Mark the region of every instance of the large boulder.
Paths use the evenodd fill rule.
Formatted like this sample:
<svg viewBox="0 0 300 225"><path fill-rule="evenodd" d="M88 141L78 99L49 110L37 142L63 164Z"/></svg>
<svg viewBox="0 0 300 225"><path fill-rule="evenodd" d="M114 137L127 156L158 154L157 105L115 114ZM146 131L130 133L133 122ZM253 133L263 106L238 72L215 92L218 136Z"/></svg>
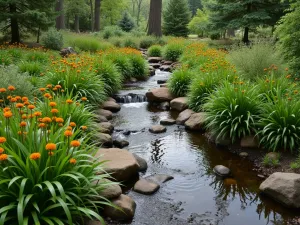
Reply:
<svg viewBox="0 0 300 225"><path fill-rule="evenodd" d="M98 138L98 142L104 146L107 147L111 147L113 144L112 138L109 134L103 133L99 133L95 136Z"/></svg>
<svg viewBox="0 0 300 225"><path fill-rule="evenodd" d="M99 116L104 116L107 120L111 120L113 116L112 112L108 110L102 109L98 109L97 111L96 109L96 114L101 115Z"/></svg>
<svg viewBox="0 0 300 225"><path fill-rule="evenodd" d="M161 125L155 125L150 128L149 129L150 132L152 133L159 134L157 133L162 133L166 132L167 129L165 129L167 128Z"/></svg>
<svg viewBox="0 0 300 225"><path fill-rule="evenodd" d="M187 97L181 97L173 99L170 103L171 108L181 112L182 111L188 108L187 99Z"/></svg>
<svg viewBox="0 0 300 225"><path fill-rule="evenodd" d="M137 161L139 165L139 171L140 171L142 172L147 170L148 166L148 165L145 159L141 158L141 157L134 153L133 154L133 155Z"/></svg>
<svg viewBox="0 0 300 225"><path fill-rule="evenodd" d="M206 119L205 113L201 112L199 113L195 113L191 115L189 119L185 122L185 125L186 129L194 131L204 131L205 121L205 117Z"/></svg>
<svg viewBox="0 0 300 225"><path fill-rule="evenodd" d="M156 192L160 187L160 185L158 184L145 179L139 179L135 184L133 188L134 191L142 194L149 195L150 195Z"/></svg>
<svg viewBox="0 0 300 225"><path fill-rule="evenodd" d="M176 120L176 124L182 125L190 118L193 113L194 115L194 111L189 109L185 109L187 110L182 111L178 116Z"/></svg>
<svg viewBox="0 0 300 225"><path fill-rule="evenodd" d="M99 122L100 130L103 129L102 132L105 133L112 133L114 129L113 125L109 122L101 122L100 124Z"/></svg>
<svg viewBox="0 0 300 225"><path fill-rule="evenodd" d="M242 138L240 143L241 147L248 148L258 148L259 146L259 141L257 137L255 136L246 136Z"/></svg>
<svg viewBox="0 0 300 225"><path fill-rule="evenodd" d="M102 107L103 109L108 110L112 112L117 112L121 110L121 106L114 101L107 101L103 103Z"/></svg>
<svg viewBox="0 0 300 225"><path fill-rule="evenodd" d="M94 182L97 184L104 186L104 189L99 192L99 195L107 199L112 199L117 198L122 194L122 190L120 186L119 185L114 183L112 184L110 183L112 182L106 179L102 179L104 180L99 181L101 180Z"/></svg>
<svg viewBox="0 0 300 225"><path fill-rule="evenodd" d="M156 88L149 90L146 94L147 100L150 102L161 102L170 101L174 99L174 98L170 92L169 92L168 88Z"/></svg>
<svg viewBox="0 0 300 225"><path fill-rule="evenodd" d="M134 156L129 151L121 149L115 148L112 148L108 149L101 149L96 153L96 157L102 156L100 158L101 161L108 161L104 163L104 168L107 173L111 173L111 176L117 180L118 181L124 181L129 180L134 177L138 174L139 166Z"/></svg>
<svg viewBox="0 0 300 225"><path fill-rule="evenodd" d="M113 207L109 206L105 206L104 211L104 215L114 220L123 221L125 221L132 220L134 216L136 207L136 203L128 196L122 194L117 198L113 200L112 199L112 204L116 205L118 208Z"/></svg>
<svg viewBox="0 0 300 225"><path fill-rule="evenodd" d="M270 176L261 184L259 188L262 192L280 203L288 207L293 208L300 208L300 174L276 172L277 173L274 173Z"/></svg>

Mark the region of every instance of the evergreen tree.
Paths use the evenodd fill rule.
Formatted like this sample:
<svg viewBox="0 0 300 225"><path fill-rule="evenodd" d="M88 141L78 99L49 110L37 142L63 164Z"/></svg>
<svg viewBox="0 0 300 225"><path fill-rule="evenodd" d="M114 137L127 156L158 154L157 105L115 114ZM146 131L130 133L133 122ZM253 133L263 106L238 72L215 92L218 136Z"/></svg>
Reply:
<svg viewBox="0 0 300 225"><path fill-rule="evenodd" d="M133 19L129 16L127 12L125 12L122 18L119 23L119 26L122 30L126 32L130 32L135 26Z"/></svg>
<svg viewBox="0 0 300 225"><path fill-rule="evenodd" d="M198 9L202 9L203 7L201 1L202 0L188 0L190 10L192 14L192 16L194 16L198 13L197 12Z"/></svg>
<svg viewBox="0 0 300 225"><path fill-rule="evenodd" d="M165 35L182 36L187 36L188 34L188 28L187 26L190 20L190 13L187 0L170 0L170 1L163 15L164 18L163 29Z"/></svg>
<svg viewBox="0 0 300 225"><path fill-rule="evenodd" d="M216 1L211 1L206 5L210 11L210 20L212 24L212 29L228 29L232 28L236 29L241 27L245 29L244 30L243 42L248 43L249 41L249 32L250 28L254 28L259 25L270 24L273 20L272 15L272 11L280 5L281 0L245 0L241 1L231 0L214 0Z"/></svg>
<svg viewBox="0 0 300 225"><path fill-rule="evenodd" d="M48 28L54 21L54 17L55 15L54 10L48 10L54 8L55 0L38 0L40 1L32 0L0 0L0 29L5 32L9 32L11 35L11 43L20 43L20 29L22 32L39 33L40 30L44 30Z"/></svg>

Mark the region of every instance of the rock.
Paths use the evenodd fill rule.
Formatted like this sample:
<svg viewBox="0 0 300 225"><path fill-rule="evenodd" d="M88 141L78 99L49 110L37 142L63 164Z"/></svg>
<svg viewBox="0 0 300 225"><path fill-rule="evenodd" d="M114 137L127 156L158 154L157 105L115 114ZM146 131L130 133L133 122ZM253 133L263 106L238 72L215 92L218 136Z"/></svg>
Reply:
<svg viewBox="0 0 300 225"><path fill-rule="evenodd" d="M167 80L157 80L157 84L164 84L169 80L165 79Z"/></svg>
<svg viewBox="0 0 300 225"><path fill-rule="evenodd" d="M179 114L177 119L176 120L176 124L182 125L190 118L193 113L194 115L194 111L190 110L191 109L187 109L183 111Z"/></svg>
<svg viewBox="0 0 300 225"><path fill-rule="evenodd" d="M77 54L77 52L71 47L66 47L68 48L64 48L60 51L60 55L63 57L67 57L71 54Z"/></svg>
<svg viewBox="0 0 300 225"><path fill-rule="evenodd" d="M278 161L280 157L280 154L275 152L271 152L267 153L265 157L266 157L271 160L274 161Z"/></svg>
<svg viewBox="0 0 300 225"><path fill-rule="evenodd" d="M209 142L214 143L218 146L225 147L230 145L231 144L231 140L229 138L225 139L219 138L217 140L216 135L213 134L209 131L205 133L205 135L207 138Z"/></svg>
<svg viewBox="0 0 300 225"><path fill-rule="evenodd" d="M159 69L162 71L169 72L171 71L171 65L162 65L162 67L161 65Z"/></svg>
<svg viewBox="0 0 300 225"><path fill-rule="evenodd" d="M85 225L105 225L99 221L94 220L90 220L86 222Z"/></svg>
<svg viewBox="0 0 300 225"><path fill-rule="evenodd" d="M112 137L108 134L104 133L98 133L97 136L99 143L101 143L103 146L107 147L111 147L113 143L112 141Z"/></svg>
<svg viewBox="0 0 300 225"><path fill-rule="evenodd" d="M116 112L120 111L121 108L120 105L113 101L107 101L103 103L102 108L106 110L108 110L112 112Z"/></svg>
<svg viewBox="0 0 300 225"><path fill-rule="evenodd" d="M116 205L119 209L109 206L105 206L104 209L104 215L114 220L123 221L125 221L132 220L134 216L136 207L136 203L131 198L127 196L122 194L117 198L113 200L112 199L112 204Z"/></svg>
<svg viewBox="0 0 300 225"><path fill-rule="evenodd" d="M148 167L146 160L145 160L136 154L134 152L133 155L138 163L139 165L139 171L146 171Z"/></svg>
<svg viewBox="0 0 300 225"><path fill-rule="evenodd" d="M167 129L165 129L167 128L161 125L155 125L150 128L149 129L150 132L152 133L159 134L157 133L162 133L166 132Z"/></svg>
<svg viewBox="0 0 300 225"><path fill-rule="evenodd" d="M156 73L155 69L151 69L149 70L150 76L154 76Z"/></svg>
<svg viewBox="0 0 300 225"><path fill-rule="evenodd" d="M171 108L181 112L182 111L188 108L187 99L187 97L181 97L173 99L170 103Z"/></svg>
<svg viewBox="0 0 300 225"><path fill-rule="evenodd" d="M160 68L161 64L159 63L151 63L150 66L151 66L155 69L156 69Z"/></svg>
<svg viewBox="0 0 300 225"><path fill-rule="evenodd" d="M300 174L276 172L277 173L274 173L270 176L263 182L262 183L259 188L262 192L280 203L290 208L300 208Z"/></svg>
<svg viewBox="0 0 300 225"><path fill-rule="evenodd" d="M257 177L259 177L261 179L265 179L265 176L261 174L258 174Z"/></svg>
<svg viewBox="0 0 300 225"><path fill-rule="evenodd" d="M113 116L112 112L108 110L103 109L99 109L96 111L96 115L97 114L101 116L104 116L107 120L111 120Z"/></svg>
<svg viewBox="0 0 300 225"><path fill-rule="evenodd" d="M117 102L116 101L114 98L110 97L108 97L107 101Z"/></svg>
<svg viewBox="0 0 300 225"><path fill-rule="evenodd" d="M123 148L129 145L129 142L125 140L121 139L116 139L118 140L114 140L113 143L114 146L119 148Z"/></svg>
<svg viewBox="0 0 300 225"><path fill-rule="evenodd" d="M149 102L161 102L170 101L174 98L170 92L169 92L168 88L155 88L153 89L152 89L146 93L146 96Z"/></svg>
<svg viewBox="0 0 300 225"><path fill-rule="evenodd" d="M173 119L164 119L160 121L160 124L163 125L172 125L176 124L176 121Z"/></svg>
<svg viewBox="0 0 300 225"><path fill-rule="evenodd" d="M114 129L113 125L109 122L103 122L99 123L100 128L102 128L109 131L109 133L112 133Z"/></svg>
<svg viewBox="0 0 300 225"><path fill-rule="evenodd" d="M195 113L191 115L189 119L185 122L185 128L189 130L196 131L204 131L205 121L206 116L205 113L201 112L199 113Z"/></svg>
<svg viewBox="0 0 300 225"><path fill-rule="evenodd" d="M163 65L172 65L174 63L171 61L165 61L164 60Z"/></svg>
<svg viewBox="0 0 300 225"><path fill-rule="evenodd" d="M100 127L99 130L100 133L111 134L111 131L103 127Z"/></svg>
<svg viewBox="0 0 300 225"><path fill-rule="evenodd" d="M108 119L104 116L100 115L96 115L95 117L95 121L100 123L103 122L108 122Z"/></svg>
<svg viewBox="0 0 300 225"><path fill-rule="evenodd" d="M162 87L167 88L168 86L168 84L166 82L165 84L161 84L160 87Z"/></svg>
<svg viewBox="0 0 300 225"><path fill-rule="evenodd" d="M161 57L150 57L149 56L148 61L150 64L153 63L158 63L162 61L164 59Z"/></svg>
<svg viewBox="0 0 300 225"><path fill-rule="evenodd" d="M153 174L155 175L151 175L145 178L145 179L150 180L156 183L161 184L173 179L174 179L174 177L169 175L161 174Z"/></svg>
<svg viewBox="0 0 300 225"><path fill-rule="evenodd" d="M158 184L145 179L139 179L135 184L133 188L134 191L142 194L149 195L150 195L156 192L160 187L160 185Z"/></svg>
<svg viewBox="0 0 300 225"><path fill-rule="evenodd" d="M166 111L168 111L170 108L170 103L168 102L163 102L159 104L159 109Z"/></svg>
<svg viewBox="0 0 300 225"><path fill-rule="evenodd" d="M137 82L137 79L133 77L131 77L130 80L130 82L134 82L133 83Z"/></svg>
<svg viewBox="0 0 300 225"><path fill-rule="evenodd" d="M239 155L239 156L244 158L248 157L248 153L246 152L241 152Z"/></svg>
<svg viewBox="0 0 300 225"><path fill-rule="evenodd" d="M214 167L213 171L218 175L224 177L228 176L230 173L230 169L222 165L218 165Z"/></svg>
<svg viewBox="0 0 300 225"><path fill-rule="evenodd" d="M259 142L257 137L253 136L245 136L247 137L243 137L241 140L241 144L240 142L241 147L248 148L258 148L259 146Z"/></svg>
<svg viewBox="0 0 300 225"><path fill-rule="evenodd" d="M122 190L120 186L117 184L111 184L111 181L107 180L108 179L104 179L100 181L99 182L98 180L98 184L104 186L105 188L98 194L101 196L108 199L112 199L117 198L122 194ZM97 185L97 182L95 182L96 183Z"/></svg>
<svg viewBox="0 0 300 225"><path fill-rule="evenodd" d="M131 134L131 131L129 130L124 130L122 134L127 136Z"/></svg>
<svg viewBox="0 0 300 225"><path fill-rule="evenodd" d="M117 180L118 181L125 181L130 179L138 174L139 166L134 156L129 151L121 149L115 148L112 148L108 149L101 149L97 152L95 157L97 157L101 156L100 160L103 161L108 161L104 164L104 168L107 173L111 173L111 176Z"/></svg>

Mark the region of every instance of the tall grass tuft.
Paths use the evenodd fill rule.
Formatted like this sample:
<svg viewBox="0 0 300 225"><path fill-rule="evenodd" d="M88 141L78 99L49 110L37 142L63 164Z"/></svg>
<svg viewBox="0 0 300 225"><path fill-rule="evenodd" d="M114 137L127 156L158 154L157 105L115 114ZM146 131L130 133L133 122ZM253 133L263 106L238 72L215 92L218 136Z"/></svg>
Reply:
<svg viewBox="0 0 300 225"><path fill-rule="evenodd" d="M159 45L154 45L149 48L148 49L147 53L149 57L161 57L162 55L162 47Z"/></svg>
<svg viewBox="0 0 300 225"><path fill-rule="evenodd" d="M196 75L195 73L187 68L182 68L173 72L168 82L168 87L171 93L175 96L179 97L183 97L187 95L189 88L189 86Z"/></svg>

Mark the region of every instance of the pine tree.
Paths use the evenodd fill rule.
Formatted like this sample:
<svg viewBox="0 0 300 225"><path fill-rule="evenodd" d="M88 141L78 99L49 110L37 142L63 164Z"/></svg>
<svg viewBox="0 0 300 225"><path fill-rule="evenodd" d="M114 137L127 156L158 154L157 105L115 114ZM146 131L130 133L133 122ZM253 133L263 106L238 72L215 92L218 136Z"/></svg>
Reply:
<svg viewBox="0 0 300 225"><path fill-rule="evenodd" d="M38 33L39 36L40 30L44 30L48 28L54 21L54 17L55 15L54 10L48 10L54 8L55 0L38 0L40 1L32 0L0 0L0 29L5 32L9 32L11 35L11 43L20 43L20 29L23 32Z"/></svg>
<svg viewBox="0 0 300 225"><path fill-rule="evenodd" d="M228 29L233 28L235 29L243 27L244 29L243 43L249 43L249 30L257 26L266 24L270 25L272 19L272 9L277 8L282 0L245 0L241 1L231 0L216 0L208 3L207 6L210 11L210 20L213 26L213 29Z"/></svg>
<svg viewBox="0 0 300 225"><path fill-rule="evenodd" d="M190 13L187 0L170 0L169 4L167 6L166 10L163 15L164 18L163 29L165 35L182 36L187 36L188 34L188 28L187 26L190 21Z"/></svg>
<svg viewBox="0 0 300 225"><path fill-rule="evenodd" d="M201 1L202 0L190 0L188 1L190 10L192 14L192 16L195 16L197 14L197 10L200 9L204 8L203 7Z"/></svg>
<svg viewBox="0 0 300 225"><path fill-rule="evenodd" d="M127 12L125 12L122 18L119 23L119 26L122 30L126 32L130 32L135 26L133 19L129 16Z"/></svg>

